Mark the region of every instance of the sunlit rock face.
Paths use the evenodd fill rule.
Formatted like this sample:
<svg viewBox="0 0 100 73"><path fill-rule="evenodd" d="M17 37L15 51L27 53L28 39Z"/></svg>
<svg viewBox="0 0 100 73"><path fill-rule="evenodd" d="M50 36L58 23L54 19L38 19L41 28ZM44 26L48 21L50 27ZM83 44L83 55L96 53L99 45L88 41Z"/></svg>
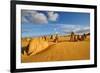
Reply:
<svg viewBox="0 0 100 73"><path fill-rule="evenodd" d="M21 47L25 47L29 44L30 38L23 38L21 41Z"/></svg>
<svg viewBox="0 0 100 73"><path fill-rule="evenodd" d="M35 39L31 39L29 47L29 53L32 53L29 55L34 55L46 49L48 46L49 45L48 42L41 38L33 38Z"/></svg>

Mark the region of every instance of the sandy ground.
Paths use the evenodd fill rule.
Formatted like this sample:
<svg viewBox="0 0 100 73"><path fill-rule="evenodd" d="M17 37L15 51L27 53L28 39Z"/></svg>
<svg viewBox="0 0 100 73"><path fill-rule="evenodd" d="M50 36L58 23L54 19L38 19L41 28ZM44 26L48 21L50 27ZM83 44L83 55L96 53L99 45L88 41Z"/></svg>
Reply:
<svg viewBox="0 0 100 73"><path fill-rule="evenodd" d="M33 62L40 62L55 61L61 61L76 60L85 60L90 59L90 39L88 35L88 38L83 41L71 42L68 41L69 37L61 37L59 38L59 42L57 43L55 43L51 41L48 42L49 46L44 50L34 55L27 56L26 54L22 55L21 54L21 59L22 63ZM28 44L24 42L22 42L25 44Z"/></svg>

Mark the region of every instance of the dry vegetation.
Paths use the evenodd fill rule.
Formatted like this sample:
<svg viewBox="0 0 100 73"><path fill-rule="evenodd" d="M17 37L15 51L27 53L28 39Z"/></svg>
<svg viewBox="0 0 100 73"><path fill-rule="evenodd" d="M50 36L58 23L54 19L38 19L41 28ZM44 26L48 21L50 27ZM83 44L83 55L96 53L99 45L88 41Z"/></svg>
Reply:
<svg viewBox="0 0 100 73"><path fill-rule="evenodd" d="M68 36L56 36L58 35L54 36L53 35L51 36L46 36L34 38L22 38L22 52L21 59L22 63L33 62L41 62L54 61L58 61L73 60L85 60L90 58L90 35L86 35L85 39L84 37L83 39L80 35L81 38L75 37L72 36L74 35Z"/></svg>

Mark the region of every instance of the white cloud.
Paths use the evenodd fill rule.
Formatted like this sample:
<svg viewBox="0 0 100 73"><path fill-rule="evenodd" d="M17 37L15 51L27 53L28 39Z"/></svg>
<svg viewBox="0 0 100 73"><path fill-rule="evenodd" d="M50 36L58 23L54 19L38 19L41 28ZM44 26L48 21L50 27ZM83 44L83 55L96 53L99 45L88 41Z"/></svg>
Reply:
<svg viewBox="0 0 100 73"><path fill-rule="evenodd" d="M30 10L22 10L22 22L30 22L38 24L44 24L48 23L48 21L46 15L42 13L36 11Z"/></svg>
<svg viewBox="0 0 100 73"><path fill-rule="evenodd" d="M90 27L88 26L75 25L74 25L66 24L68 25L63 25L58 29L65 33L69 33L74 32L77 34L81 34L90 32Z"/></svg>
<svg viewBox="0 0 100 73"><path fill-rule="evenodd" d="M23 22L26 23L30 22L40 24L44 24L48 23L48 20L53 21L57 21L58 15L58 13L52 12L47 12L47 17L45 13L44 15L44 13L32 10L22 10L22 24Z"/></svg>
<svg viewBox="0 0 100 73"><path fill-rule="evenodd" d="M66 24L61 24L61 26L59 28L60 31L65 33L69 33L73 31L74 31L76 26L74 25L68 24L64 25Z"/></svg>
<svg viewBox="0 0 100 73"><path fill-rule="evenodd" d="M84 27L83 27L76 29L75 30L76 33L81 33L79 34L83 33L87 33L90 32L90 27L88 26Z"/></svg>
<svg viewBox="0 0 100 73"><path fill-rule="evenodd" d="M32 21L32 22L40 24L44 24L48 23L47 18L43 13L38 13L34 15Z"/></svg>
<svg viewBox="0 0 100 73"><path fill-rule="evenodd" d="M56 21L58 17L58 13L50 12L48 12L48 19L51 21Z"/></svg>

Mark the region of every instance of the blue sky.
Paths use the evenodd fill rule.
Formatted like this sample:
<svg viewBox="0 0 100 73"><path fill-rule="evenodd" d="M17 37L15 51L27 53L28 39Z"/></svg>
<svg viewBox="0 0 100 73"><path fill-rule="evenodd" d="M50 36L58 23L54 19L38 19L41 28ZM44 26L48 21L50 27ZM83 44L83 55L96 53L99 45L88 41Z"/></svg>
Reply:
<svg viewBox="0 0 100 73"><path fill-rule="evenodd" d="M80 34L81 33L85 33L90 31L90 14L88 13L71 12L60 12L48 11L44 11L28 10L22 10L21 13L21 21L22 33L22 37L29 37L40 36L44 35L57 34L61 35L68 34L73 31Z"/></svg>

